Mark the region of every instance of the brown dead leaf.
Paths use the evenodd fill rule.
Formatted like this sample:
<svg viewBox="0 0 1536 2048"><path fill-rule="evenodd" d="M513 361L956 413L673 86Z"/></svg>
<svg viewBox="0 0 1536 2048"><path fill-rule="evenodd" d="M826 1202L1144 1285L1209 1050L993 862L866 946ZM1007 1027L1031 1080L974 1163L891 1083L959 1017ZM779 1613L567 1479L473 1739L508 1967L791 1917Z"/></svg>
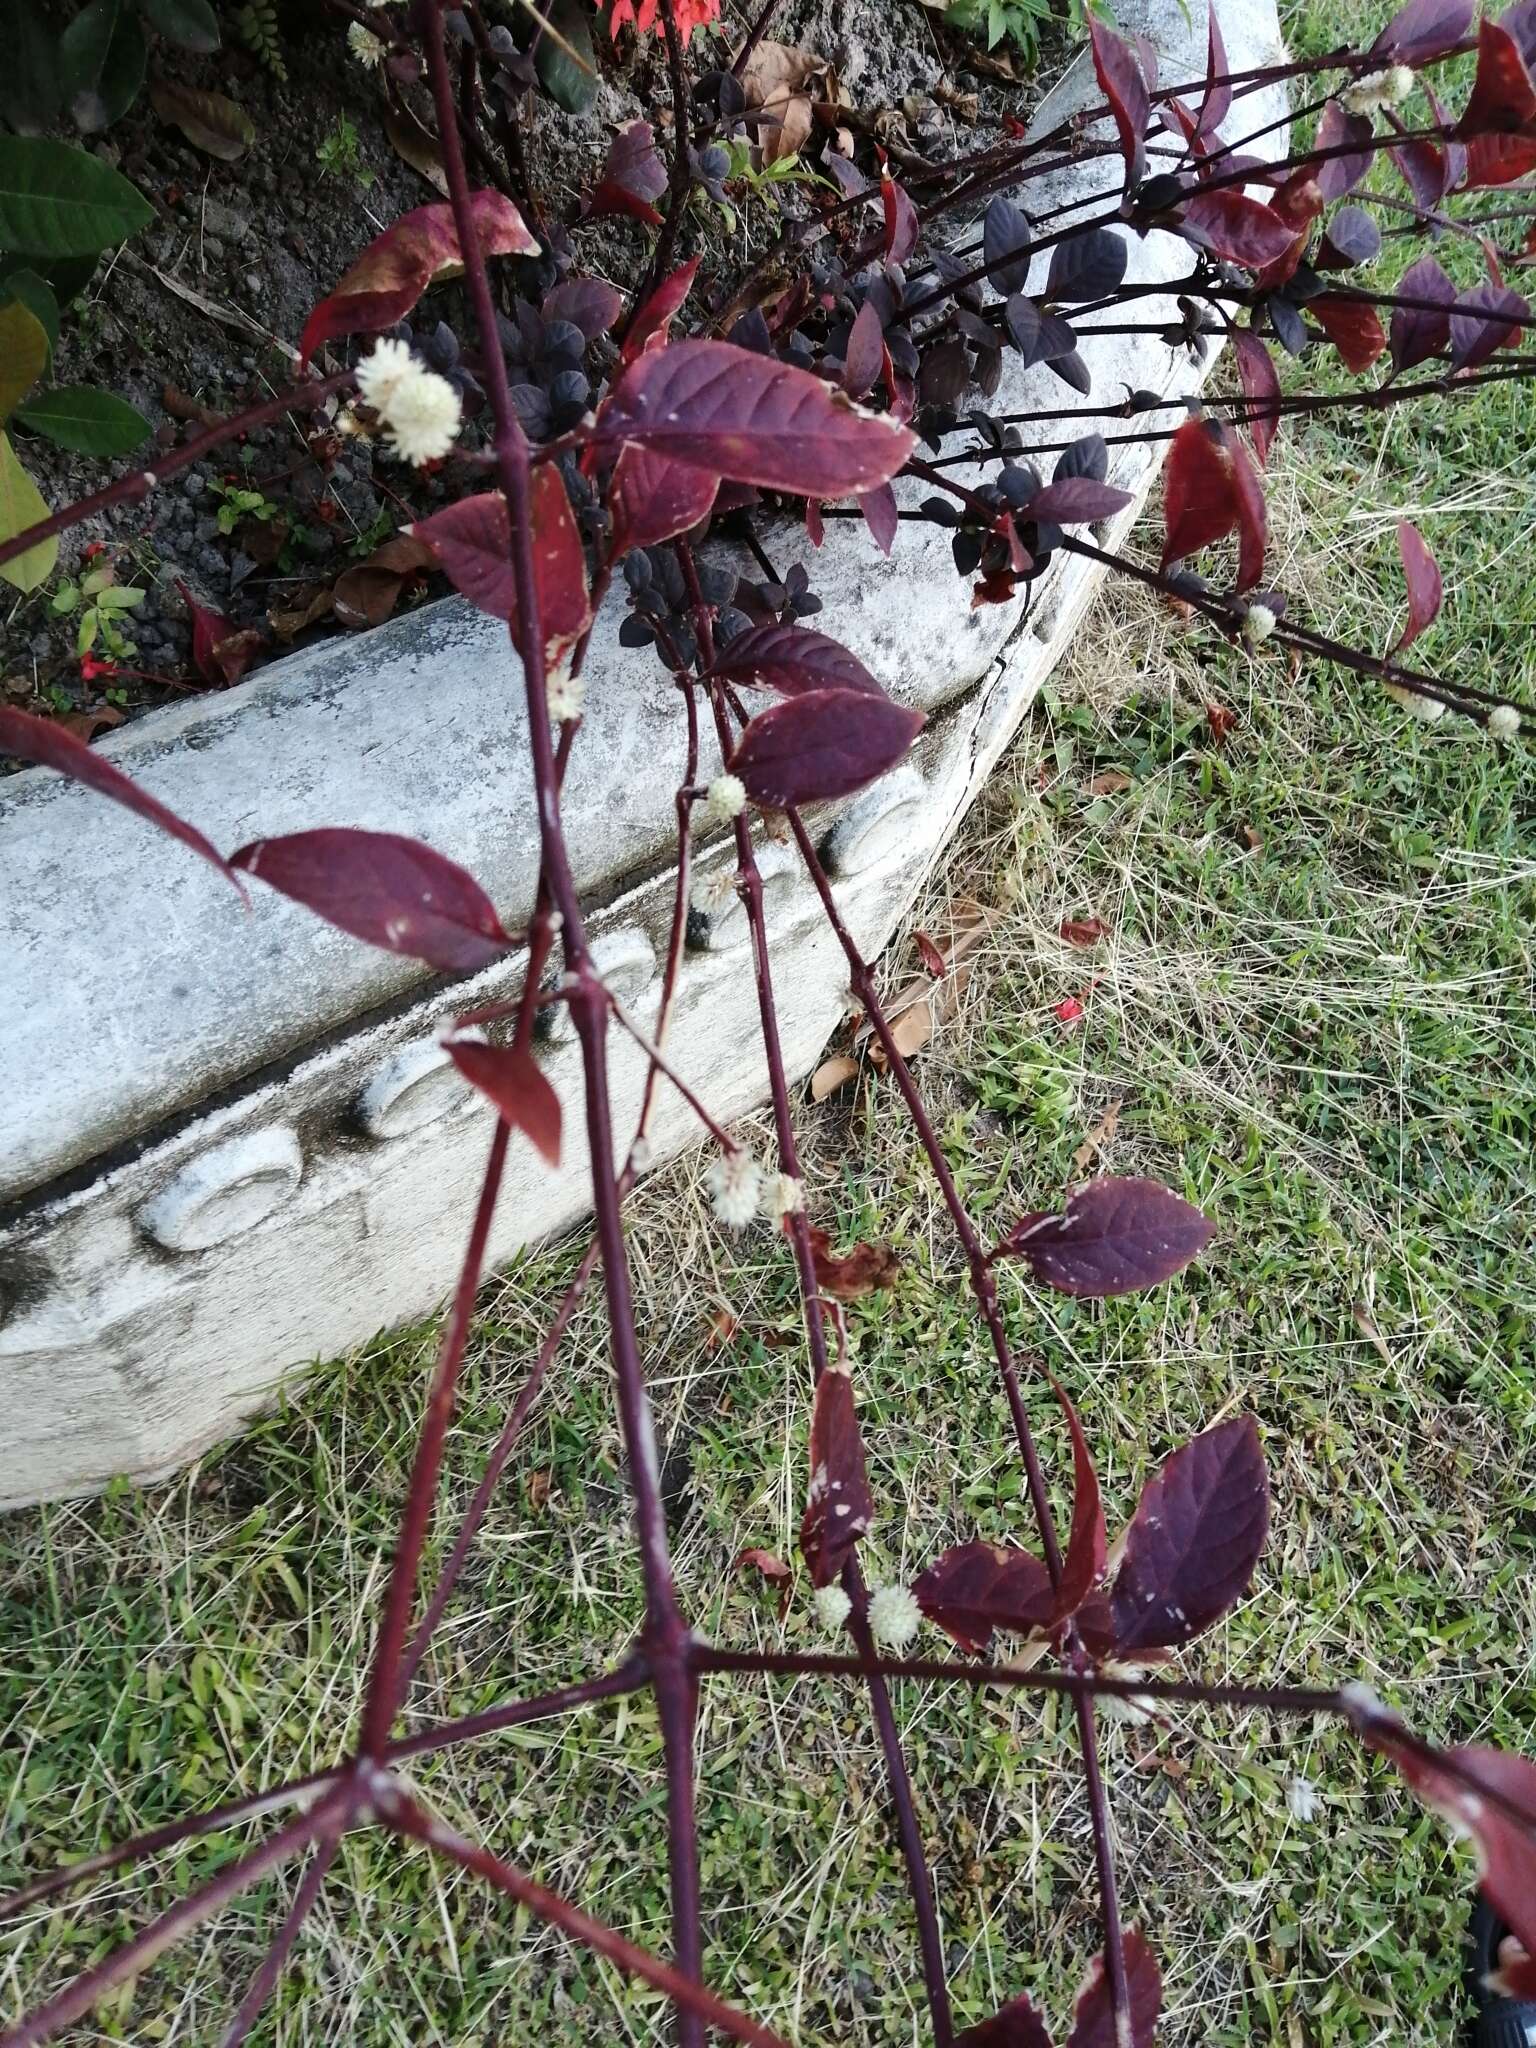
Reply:
<svg viewBox="0 0 1536 2048"><path fill-rule="evenodd" d="M722 1348L729 1344L739 1326L738 1319L727 1309L719 1308L711 1315L708 1342L710 1349Z"/></svg>
<svg viewBox="0 0 1536 2048"><path fill-rule="evenodd" d="M1244 823L1239 828L1239 837L1248 851L1256 853L1263 850L1264 842L1262 834L1250 824Z"/></svg>
<svg viewBox="0 0 1536 2048"><path fill-rule="evenodd" d="M875 1290L893 1287L901 1270L899 1261L889 1246L860 1241L847 1255L832 1252L828 1233L813 1226L808 1230L818 1288L838 1301L847 1302L863 1298Z"/></svg>
<svg viewBox="0 0 1536 2048"><path fill-rule="evenodd" d="M332 588L334 615L340 623L354 629L379 625L391 615L407 580L435 566L435 557L426 543L409 534L398 533L385 542L364 561L342 572Z"/></svg>
<svg viewBox="0 0 1536 2048"><path fill-rule="evenodd" d="M812 1100L819 1103L840 1090L856 1079L859 1072L859 1062L846 1055L834 1055L821 1063L813 1074L810 1085Z"/></svg>
<svg viewBox="0 0 1536 2048"><path fill-rule="evenodd" d="M1124 1099L1114 1099L1086 1134L1083 1143L1074 1151L1074 1162L1080 1174L1088 1172L1096 1158L1106 1151L1116 1134Z"/></svg>
<svg viewBox="0 0 1536 2048"><path fill-rule="evenodd" d="M1079 919L1069 918L1062 921L1060 927L1060 936L1072 945L1085 948L1096 944L1107 935L1108 927L1097 915Z"/></svg>
<svg viewBox="0 0 1536 2048"><path fill-rule="evenodd" d="M947 108L963 121L974 123L979 117L979 98L976 92L961 90L946 75L942 75L933 87L933 96L940 105Z"/></svg>
<svg viewBox="0 0 1536 2048"><path fill-rule="evenodd" d="M1361 1334L1372 1346L1387 1366L1395 1369L1396 1362L1390 1349L1380 1332L1365 1301L1360 1299L1353 1306L1353 1318Z"/></svg>
<svg viewBox="0 0 1536 2048"><path fill-rule="evenodd" d="M196 89L165 79L154 79L149 86L150 103L161 120L178 129L194 147L223 161L234 162L244 155L256 137L256 127L242 108L224 94Z"/></svg>
<svg viewBox="0 0 1536 2048"><path fill-rule="evenodd" d="M754 1548L741 1551L733 1562L733 1570L739 1573L746 1569L756 1570L767 1583L780 1588L778 1617L781 1621L787 1613L792 1594L793 1572L789 1564L767 1549Z"/></svg>
<svg viewBox="0 0 1536 2048"><path fill-rule="evenodd" d="M747 108L763 117L751 126L764 168L801 149L810 135L813 123L812 99L806 88L822 66L811 51L765 38L757 44L740 77Z"/></svg>
<svg viewBox="0 0 1536 2048"><path fill-rule="evenodd" d="M449 187L436 138L402 102L387 105L383 115L385 133L396 154L444 197L448 197Z"/></svg>
<svg viewBox="0 0 1536 2048"><path fill-rule="evenodd" d="M166 412L173 417L209 428L222 425L228 415L202 403L168 382L162 390L162 404Z"/></svg>
<svg viewBox="0 0 1536 2048"><path fill-rule="evenodd" d="M529 1504L535 1511L542 1510L548 1501L552 1486L552 1474L548 1469L533 1469L528 1475L526 1487Z"/></svg>
<svg viewBox="0 0 1536 2048"><path fill-rule="evenodd" d="M286 521L276 518L266 521L248 519L241 521L235 532L236 546L259 566L270 568L275 565L289 537L290 529Z"/></svg>
<svg viewBox="0 0 1536 2048"><path fill-rule="evenodd" d="M1091 779L1087 785L1088 793L1095 796L1118 794L1128 790L1132 785L1132 777L1121 771L1104 771Z"/></svg>
<svg viewBox="0 0 1536 2048"><path fill-rule="evenodd" d="M58 715L53 721L79 739L88 743L103 731L114 729L124 723L125 713L117 707L104 703L96 707L82 712Z"/></svg>
<svg viewBox="0 0 1536 2048"><path fill-rule="evenodd" d="M288 605L268 611L268 623L281 642L291 643L300 632L330 616L333 606L333 595L329 586L305 585L296 593Z"/></svg>
<svg viewBox="0 0 1536 2048"><path fill-rule="evenodd" d="M924 964L933 979L943 979L947 971L947 964L943 953L927 933L920 929L914 932L914 940Z"/></svg>

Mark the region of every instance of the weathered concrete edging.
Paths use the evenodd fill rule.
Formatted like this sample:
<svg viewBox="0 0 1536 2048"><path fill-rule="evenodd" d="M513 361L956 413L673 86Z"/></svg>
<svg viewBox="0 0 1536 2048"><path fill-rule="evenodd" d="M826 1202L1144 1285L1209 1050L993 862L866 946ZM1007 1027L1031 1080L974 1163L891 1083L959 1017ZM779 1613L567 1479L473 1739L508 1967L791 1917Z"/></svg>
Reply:
<svg viewBox="0 0 1536 2048"><path fill-rule="evenodd" d="M459 1086L431 1034L454 1010L519 987L518 962L446 988L406 961L360 946L264 891L246 914L213 872L89 793L35 770L0 786L0 1015L10 1083L0 1107L0 1507L95 1489L116 1473L163 1474L239 1425L286 1375L433 1306L452 1282L489 1135L490 1113ZM355 640L291 656L233 692L148 716L105 744L110 755L221 845L325 823L413 832L473 870L512 926L530 909L538 862L524 722L501 626L451 599ZM781 568L803 551L829 630L856 650L895 695L930 712L914 760L822 821L839 899L862 946L879 949L1073 633L1102 572L1060 555L1025 621L1021 602L973 611L942 531L904 527L890 562L851 524L836 523L819 555L786 535ZM587 721L574 754L565 807L574 866L617 991L644 1011L665 934L678 745L675 702L652 657L619 649L614 606L599 623L588 660ZM740 1114L765 1092L740 910L732 906L696 937L680 986L671 1055L723 1115ZM843 1009L847 976L793 857L770 846L766 863L788 1068L807 1072ZM589 1206L589 1181L576 1145L555 1175L516 1146L492 1241L493 1259L569 1223ZM1200 373L1156 339L1084 341L1096 396L1112 401L1124 386L1191 392ZM1169 82L1201 75L1205 36L1172 0L1144 0L1119 15L1156 44ZM1273 61L1281 48L1272 0L1222 0L1221 17L1232 69ZM1118 161L1097 158L1029 187L1033 209L1118 185ZM1156 235L1131 244L1131 275L1157 282L1188 269L1182 244ZM1065 387L1041 369L1006 376L995 409L1061 404ZM1082 58L1038 111L1041 129L1099 96ZM615 1045L616 1123L627 1134L638 1098L639 1054ZM692 1121L664 1089L654 1134L657 1160L694 1139ZM554 1035L542 1050L556 1088L573 1105L581 1087L574 1047ZM1157 472L1153 451L1118 449L1111 479L1142 496ZM1238 102L1245 129L1284 111L1271 94ZM1135 517L1133 505L1099 536L1113 546ZM1150 299L1145 318L1176 317L1169 300Z"/></svg>

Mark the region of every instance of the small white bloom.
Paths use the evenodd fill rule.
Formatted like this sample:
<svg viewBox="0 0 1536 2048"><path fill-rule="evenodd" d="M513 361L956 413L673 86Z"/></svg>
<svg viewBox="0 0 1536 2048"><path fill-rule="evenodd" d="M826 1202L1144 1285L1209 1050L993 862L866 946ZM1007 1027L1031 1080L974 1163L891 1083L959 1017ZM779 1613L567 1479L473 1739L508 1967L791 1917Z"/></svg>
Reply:
<svg viewBox="0 0 1536 2048"><path fill-rule="evenodd" d="M1487 721L1487 732L1494 738L1504 740L1516 738L1521 730L1521 714L1515 707L1508 705L1499 705L1490 712Z"/></svg>
<svg viewBox="0 0 1536 2048"><path fill-rule="evenodd" d="M850 1614L852 1604L850 1598L840 1585L834 1583L818 1588L814 1595L814 1607L817 1620L823 1629L832 1632L840 1630Z"/></svg>
<svg viewBox="0 0 1536 2048"><path fill-rule="evenodd" d="M653 1157L653 1149L649 1137L643 1133L637 1135L630 1148L630 1162L636 1173L643 1173L649 1170Z"/></svg>
<svg viewBox="0 0 1536 2048"><path fill-rule="evenodd" d="M348 47L354 59L367 68L375 68L381 64L387 53L387 44L360 22L354 21L349 26L347 36Z"/></svg>
<svg viewBox="0 0 1536 2048"><path fill-rule="evenodd" d="M1275 633L1278 618L1272 608L1261 603L1254 603L1249 606L1242 629L1244 639L1252 646L1257 646L1267 641Z"/></svg>
<svg viewBox="0 0 1536 2048"><path fill-rule="evenodd" d="M922 1615L916 1599L908 1588L901 1586L880 1586L872 1591L868 1607L868 1619L871 1631L878 1644L899 1654L911 1645L921 1625Z"/></svg>
<svg viewBox="0 0 1536 2048"><path fill-rule="evenodd" d="M716 1218L730 1229L741 1230L753 1221L758 1211L761 1175L757 1162L747 1150L739 1148L718 1157L706 1173L705 1180Z"/></svg>
<svg viewBox="0 0 1536 2048"><path fill-rule="evenodd" d="M1291 1818L1299 1824L1307 1824L1313 1820L1318 1810L1317 1787L1305 1776L1297 1775L1288 1782L1286 1795L1287 1805Z"/></svg>
<svg viewBox="0 0 1536 2048"><path fill-rule="evenodd" d="M690 908L704 916L714 916L726 907L735 895L737 878L734 869L726 867L695 878L690 893Z"/></svg>
<svg viewBox="0 0 1536 2048"><path fill-rule="evenodd" d="M351 406L346 406L338 413L334 423L337 433L344 438L372 439L372 429L365 425Z"/></svg>
<svg viewBox="0 0 1536 2048"><path fill-rule="evenodd" d="M1422 722L1433 723L1443 716L1448 706L1441 700L1425 696L1396 684L1388 683L1385 687L1389 695L1414 717Z"/></svg>
<svg viewBox="0 0 1536 2048"><path fill-rule="evenodd" d="M1413 91L1415 82L1414 72L1406 65L1398 64L1360 77L1338 95L1340 105L1350 114L1369 115L1381 109L1397 105Z"/></svg>
<svg viewBox="0 0 1536 2048"><path fill-rule="evenodd" d="M454 386L434 372L422 368L400 382L382 413L391 450L401 459L417 465L446 456L454 444L461 422L461 400Z"/></svg>
<svg viewBox="0 0 1536 2048"><path fill-rule="evenodd" d="M396 390L404 379L419 370L408 344L402 340L386 338L376 342L370 354L357 364L356 375L359 393L365 403L376 412L383 414Z"/></svg>
<svg viewBox="0 0 1536 2048"><path fill-rule="evenodd" d="M710 783L707 795L707 814L711 822L727 823L739 816L745 807L747 794L744 783L735 774L723 773Z"/></svg>
<svg viewBox="0 0 1536 2048"><path fill-rule="evenodd" d="M583 677L571 675L556 675L548 678L546 685L546 700L550 718L557 722L579 718L583 713L585 685Z"/></svg>
<svg viewBox="0 0 1536 2048"><path fill-rule="evenodd" d="M800 1213L804 1207L804 1185L794 1176L780 1171L766 1184L763 1197L763 1211L766 1217L777 1221L788 1215Z"/></svg>

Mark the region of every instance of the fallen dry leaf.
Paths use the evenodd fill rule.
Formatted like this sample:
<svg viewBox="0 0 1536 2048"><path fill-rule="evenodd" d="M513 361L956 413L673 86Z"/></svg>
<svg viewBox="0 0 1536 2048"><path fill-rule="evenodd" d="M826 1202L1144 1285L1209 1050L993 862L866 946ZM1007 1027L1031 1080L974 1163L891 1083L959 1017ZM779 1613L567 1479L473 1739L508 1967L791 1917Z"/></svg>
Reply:
<svg viewBox="0 0 1536 2048"><path fill-rule="evenodd" d="M1091 779L1087 786L1088 793L1097 796L1117 794L1129 789L1132 785L1132 777L1121 771L1104 771Z"/></svg>
<svg viewBox="0 0 1536 2048"><path fill-rule="evenodd" d="M88 743L101 732L120 726L124 722L125 712L110 704L103 704L87 711L57 715L53 722L61 726L77 738Z"/></svg>
<svg viewBox="0 0 1536 2048"><path fill-rule="evenodd" d="M546 1469L534 1469L528 1475L526 1488L529 1504L535 1511L542 1510L548 1500L552 1485L552 1473Z"/></svg>
<svg viewBox="0 0 1536 2048"><path fill-rule="evenodd" d="M194 147L223 161L232 162L243 156L257 135L255 126L246 112L222 93L194 89L166 79L152 79L148 94L156 114L169 125L175 126Z"/></svg>
<svg viewBox="0 0 1536 2048"><path fill-rule="evenodd" d="M917 930L914 934L914 940L925 966L934 979L943 979L947 971L947 965L943 953L925 931Z"/></svg>
<svg viewBox="0 0 1536 2048"><path fill-rule="evenodd" d="M204 427L215 427L223 424L228 415L202 403L168 382L162 390L162 404L166 412L173 417L198 424Z"/></svg>
<svg viewBox="0 0 1536 2048"><path fill-rule="evenodd" d="M1395 1368L1396 1362L1390 1349L1382 1336L1366 1303L1362 1300L1355 1303L1353 1309L1353 1318L1361 1334L1371 1344L1388 1368Z"/></svg>
<svg viewBox="0 0 1536 2048"><path fill-rule="evenodd" d="M859 1072L859 1062L846 1055L834 1055L821 1063L813 1074L810 1085L813 1102L821 1102L856 1079Z"/></svg>
<svg viewBox="0 0 1536 2048"><path fill-rule="evenodd" d="M1074 1151L1074 1161L1079 1173L1086 1173L1098 1156L1104 1153L1115 1137L1124 1099L1114 1099L1085 1135L1084 1142Z"/></svg>
<svg viewBox="0 0 1536 2048"><path fill-rule="evenodd" d="M821 67L818 59L808 50L767 39L760 41L740 75L747 108L762 117L751 126L764 168L798 151L809 137L813 123L812 101L805 89Z"/></svg>
<svg viewBox="0 0 1536 2048"><path fill-rule="evenodd" d="M841 1303L861 1299L876 1290L893 1287L900 1272L900 1262L888 1246L860 1241L847 1255L832 1252L828 1234L812 1225L808 1233L811 1245L818 1288Z"/></svg>
<svg viewBox="0 0 1536 2048"><path fill-rule="evenodd" d="M734 1560L733 1570L739 1573L748 1568L756 1570L768 1584L779 1587L778 1619L783 1620L791 1601L793 1578L792 1568L774 1553L761 1548L743 1550Z"/></svg>
<svg viewBox="0 0 1536 2048"><path fill-rule="evenodd" d="M399 533L387 540L366 559L341 573L333 587L334 615L340 623L354 629L379 625L391 615L406 581L436 566L436 557L426 543L411 534Z"/></svg>
<svg viewBox="0 0 1536 2048"><path fill-rule="evenodd" d="M268 623L278 638L287 644L310 626L330 616L333 606L333 597L330 586L301 586L287 606L269 610Z"/></svg>
<svg viewBox="0 0 1536 2048"><path fill-rule="evenodd" d="M1212 742L1219 746L1223 744L1237 723L1236 713L1214 701L1208 701L1205 706L1206 719Z"/></svg>
<svg viewBox="0 0 1536 2048"><path fill-rule="evenodd" d="M1095 915L1084 919L1064 919L1060 926L1060 936L1070 944L1080 947L1090 947L1107 935L1108 927L1103 920Z"/></svg>
<svg viewBox="0 0 1536 2048"><path fill-rule="evenodd" d="M445 198L449 195L449 185L436 138L403 103L386 105L382 120L386 136L398 156Z"/></svg>

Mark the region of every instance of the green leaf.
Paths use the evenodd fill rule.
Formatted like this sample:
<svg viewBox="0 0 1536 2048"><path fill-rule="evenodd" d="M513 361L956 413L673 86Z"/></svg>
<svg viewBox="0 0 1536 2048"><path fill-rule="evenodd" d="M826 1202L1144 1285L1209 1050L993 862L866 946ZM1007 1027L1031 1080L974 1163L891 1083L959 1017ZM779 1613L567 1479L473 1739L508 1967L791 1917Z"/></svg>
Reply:
<svg viewBox="0 0 1536 2048"><path fill-rule="evenodd" d="M147 58L145 39L136 13L128 0L92 0L64 31L59 48L64 85L76 125L84 132L98 132L126 113L143 85Z"/></svg>
<svg viewBox="0 0 1536 2048"><path fill-rule="evenodd" d="M80 603L81 597L79 586L67 579L59 587L51 602L51 610L56 614L63 615L73 612Z"/></svg>
<svg viewBox="0 0 1536 2048"><path fill-rule="evenodd" d="M535 67L542 85L557 105L572 115L582 115L596 99L598 80L589 13L580 0L555 0L546 11L546 21L555 34L541 34L535 53ZM563 48L556 38L557 34L570 48Z"/></svg>
<svg viewBox="0 0 1536 2048"><path fill-rule="evenodd" d="M220 32L217 19L207 0L141 0L142 9L153 27L163 36L180 47L201 54L208 54L220 48Z"/></svg>
<svg viewBox="0 0 1536 2048"><path fill-rule="evenodd" d="M46 370L51 346L47 331L28 307L16 299L0 309L0 421L6 419Z"/></svg>
<svg viewBox="0 0 1536 2048"><path fill-rule="evenodd" d="M45 139L0 137L0 249L45 258L94 256L101 249L121 242L154 219L153 208L125 177L81 149Z"/></svg>
<svg viewBox="0 0 1536 2048"><path fill-rule="evenodd" d="M98 599L99 606L104 610L110 612L133 609L143 601L147 593L143 587L113 585L104 590Z"/></svg>
<svg viewBox="0 0 1536 2048"><path fill-rule="evenodd" d="M17 302L28 311L43 329L47 338L50 355L57 344L60 318L57 298L48 283L40 274L28 268L21 268L5 275L0 281L0 298Z"/></svg>
<svg viewBox="0 0 1536 2048"><path fill-rule="evenodd" d="M140 445L153 429L150 421L128 402L111 393L92 386L72 386L47 391L18 408L16 418L28 428L69 449L96 456L124 455Z"/></svg>
<svg viewBox="0 0 1536 2048"><path fill-rule="evenodd" d="M0 66L0 114L21 133L35 133L49 125L63 101L63 83L60 75L57 40L35 0L13 0L13 10L8 21L4 64Z"/></svg>
<svg viewBox="0 0 1536 2048"><path fill-rule="evenodd" d="M0 431L0 542L6 541L48 516L48 507L17 458L7 435ZM0 577L24 593L36 589L52 573L58 557L58 537L50 536L13 559L0 563Z"/></svg>

